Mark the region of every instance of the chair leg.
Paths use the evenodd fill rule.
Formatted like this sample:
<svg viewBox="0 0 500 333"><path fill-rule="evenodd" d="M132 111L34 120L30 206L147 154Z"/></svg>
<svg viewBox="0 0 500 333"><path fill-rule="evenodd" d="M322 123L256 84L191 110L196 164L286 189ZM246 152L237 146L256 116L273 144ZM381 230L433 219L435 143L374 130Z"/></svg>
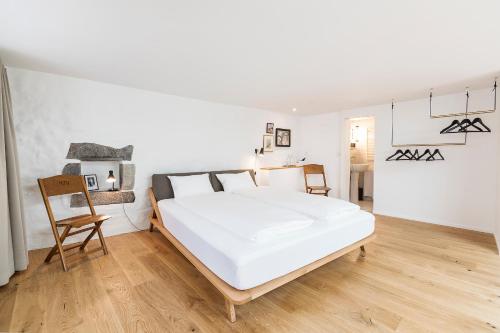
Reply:
<svg viewBox="0 0 500 333"><path fill-rule="evenodd" d="M151 232L155 231L154 230L154 224L152 223L150 223L149 230Z"/></svg>
<svg viewBox="0 0 500 333"><path fill-rule="evenodd" d="M100 240L101 245L104 255L107 255L108 253L107 247L100 227L102 223L102 222L98 224L96 228L97 228L97 232Z"/></svg>
<svg viewBox="0 0 500 333"><path fill-rule="evenodd" d="M62 250L62 245L70 230L71 230L71 226L66 226L61 235L61 236L55 233L54 235L56 239L56 245L53 246L51 250L48 254L45 260L46 263L49 263L52 257L59 252L60 253L62 253L61 248ZM63 264L64 268L65 264Z"/></svg>
<svg viewBox="0 0 500 333"><path fill-rule="evenodd" d="M47 262L48 263L57 252L57 240L56 242L56 246L55 244L45 258L45 262ZM66 226L62 234L60 239L64 240L69 231L68 226ZM62 240L61 243L62 245ZM57 239L57 236L56 237Z"/></svg>
<svg viewBox="0 0 500 333"><path fill-rule="evenodd" d="M62 235L59 237L56 227L53 231L56 242L56 244L51 250L45 260L45 262L49 263L52 257L52 256L59 252L59 254L62 266L64 271L67 272L68 268L65 261L64 251L63 248L62 243L68 234L71 228L68 224L65 228Z"/></svg>

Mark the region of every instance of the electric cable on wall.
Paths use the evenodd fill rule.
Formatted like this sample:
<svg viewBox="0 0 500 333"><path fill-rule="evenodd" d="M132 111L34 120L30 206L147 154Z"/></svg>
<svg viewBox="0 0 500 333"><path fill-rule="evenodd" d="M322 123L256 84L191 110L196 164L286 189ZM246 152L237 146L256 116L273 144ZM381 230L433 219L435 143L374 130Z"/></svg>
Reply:
<svg viewBox="0 0 500 333"><path fill-rule="evenodd" d="M142 231L146 229L141 229L136 226L132 221L128 214L127 213L125 209L125 204L124 200L123 191L120 191L121 198L122 204L122 208L123 212L126 217L128 221L137 231Z"/></svg>

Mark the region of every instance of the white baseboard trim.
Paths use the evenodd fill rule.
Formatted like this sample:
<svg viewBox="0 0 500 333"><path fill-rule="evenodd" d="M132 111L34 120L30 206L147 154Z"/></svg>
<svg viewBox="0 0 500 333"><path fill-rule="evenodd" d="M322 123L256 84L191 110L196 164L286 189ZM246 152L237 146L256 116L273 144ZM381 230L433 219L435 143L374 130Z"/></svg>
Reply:
<svg viewBox="0 0 500 333"><path fill-rule="evenodd" d="M103 222L102 229L103 235L107 237L126 233L135 232L141 230L145 230L150 226L146 216L138 222L134 221L135 228L126 217L122 215L123 216L115 216L110 219L109 222ZM33 250L51 247L54 246L55 242L54 238L51 232L49 233L41 233L36 236L38 237L30 237L29 244L29 250ZM84 240L88 233L83 233L68 238L64 243L65 245L79 242ZM97 234L91 239L98 239Z"/></svg>
<svg viewBox="0 0 500 333"><path fill-rule="evenodd" d="M386 216L399 218L413 221L439 225L458 228L463 229L481 232L491 234L493 234L494 231L481 228L472 228L469 226L455 223L445 220L438 220L426 217L410 216L406 214L402 214L397 212L389 212L377 210L374 210L374 214L384 215ZM497 242L498 244L498 239Z"/></svg>

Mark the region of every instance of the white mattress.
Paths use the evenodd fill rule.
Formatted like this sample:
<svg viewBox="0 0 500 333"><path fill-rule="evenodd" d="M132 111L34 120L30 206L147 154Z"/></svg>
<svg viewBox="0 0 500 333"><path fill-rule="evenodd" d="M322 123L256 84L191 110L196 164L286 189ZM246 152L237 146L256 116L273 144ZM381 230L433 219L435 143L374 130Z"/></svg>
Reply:
<svg viewBox="0 0 500 333"><path fill-rule="evenodd" d="M165 226L186 248L214 273L227 283L237 289L243 290L252 288L293 271L343 248L372 234L374 230L374 215L361 211L324 223L314 223L310 226L298 232L290 234L268 242L255 242L239 237L176 203L174 199L166 199L158 202L158 206Z"/></svg>

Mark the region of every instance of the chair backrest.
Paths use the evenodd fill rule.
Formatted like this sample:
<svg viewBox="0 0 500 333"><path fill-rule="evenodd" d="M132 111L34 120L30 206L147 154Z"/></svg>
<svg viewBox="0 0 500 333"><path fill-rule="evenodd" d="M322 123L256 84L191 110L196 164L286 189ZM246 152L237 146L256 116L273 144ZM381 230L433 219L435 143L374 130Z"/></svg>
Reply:
<svg viewBox="0 0 500 333"><path fill-rule="evenodd" d="M306 174L324 174L324 165L314 164L303 165L305 175Z"/></svg>
<svg viewBox="0 0 500 333"><path fill-rule="evenodd" d="M96 215L85 181L83 176L71 175L60 175L46 178L39 178L38 182L43 199L51 222L55 222L55 221L50 204L49 197L54 196L78 193L83 193L86 199L92 215Z"/></svg>
<svg viewBox="0 0 500 333"><path fill-rule="evenodd" d="M305 184L307 190L308 184L307 179L307 175L321 174L323 177L323 182L325 187L326 185L326 179L323 165L315 164L313 164L303 165Z"/></svg>

